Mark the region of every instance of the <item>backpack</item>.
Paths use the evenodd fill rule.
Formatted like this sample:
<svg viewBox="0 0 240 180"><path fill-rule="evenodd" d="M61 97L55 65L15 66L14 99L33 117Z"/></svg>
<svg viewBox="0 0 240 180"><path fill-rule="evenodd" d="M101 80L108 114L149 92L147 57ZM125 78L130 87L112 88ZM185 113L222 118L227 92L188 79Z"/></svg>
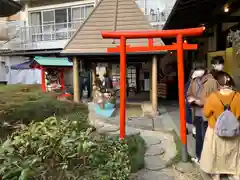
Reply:
<svg viewBox="0 0 240 180"><path fill-rule="evenodd" d="M224 110L221 115L217 118L216 126L216 134L220 137L226 137L228 138L233 137L240 136L240 123L237 118L231 111L231 106L230 108L231 103L233 100L236 94L236 91L235 93L232 98L232 99L229 104L223 104L223 102L218 98L224 107Z"/></svg>

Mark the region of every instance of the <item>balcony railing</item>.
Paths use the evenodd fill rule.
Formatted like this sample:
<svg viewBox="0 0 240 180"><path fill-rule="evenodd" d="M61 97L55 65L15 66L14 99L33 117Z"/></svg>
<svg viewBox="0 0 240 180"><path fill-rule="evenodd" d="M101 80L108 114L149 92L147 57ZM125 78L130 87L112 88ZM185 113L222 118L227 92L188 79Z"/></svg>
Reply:
<svg viewBox="0 0 240 180"><path fill-rule="evenodd" d="M21 50L40 49L44 49L63 48L65 43L74 33L80 26L83 21L73 21L75 22L61 23L55 23L39 25L27 26L24 25L24 22L17 22L8 24L9 30L8 34L10 35L10 41L1 47L14 50ZM152 25L156 29L161 29L166 21L169 13L153 13L147 16Z"/></svg>
<svg viewBox="0 0 240 180"><path fill-rule="evenodd" d="M74 22L64 23L44 24L45 25L30 26L20 27L20 37L21 43L37 42L42 41L47 41L62 40L66 40L70 38L80 25L81 23L80 21L76 21Z"/></svg>
<svg viewBox="0 0 240 180"><path fill-rule="evenodd" d="M162 28L167 20L169 15L170 15L171 9L163 11L164 12L160 12L157 10L153 11L155 10L151 9L149 14L147 15L148 17L148 19L151 23L154 28L158 29L162 29Z"/></svg>

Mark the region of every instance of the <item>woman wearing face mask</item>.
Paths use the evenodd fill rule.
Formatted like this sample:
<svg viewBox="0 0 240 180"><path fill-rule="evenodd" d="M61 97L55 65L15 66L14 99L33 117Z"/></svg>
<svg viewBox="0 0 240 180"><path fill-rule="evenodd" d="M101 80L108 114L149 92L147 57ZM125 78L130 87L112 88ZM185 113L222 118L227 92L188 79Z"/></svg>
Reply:
<svg viewBox="0 0 240 180"><path fill-rule="evenodd" d="M194 113L194 124L196 128L196 158L191 159L196 163L198 163L200 159L201 155L202 148L203 144L204 136L204 129L208 128L206 123L203 119L202 114L202 106L201 102L202 96L201 98L202 84L202 79L206 73L207 71L201 66L200 66L196 68L195 69L192 75L192 79L187 93L187 97L188 101L192 108Z"/></svg>
<svg viewBox="0 0 240 180"><path fill-rule="evenodd" d="M229 175L229 179L236 180L240 180L240 138L239 133L229 137L221 137L217 130L217 126L219 128L217 121L222 119L218 119L220 115L224 112L224 107L229 107L229 109L233 115L237 120L240 120L240 108L239 104L240 100L240 94L234 90L234 82L230 76L230 75L222 71L219 71L217 79L220 85L220 87L217 91L212 93L206 100L203 110L203 114L208 121L209 126L208 126L205 138L200 164L201 169L205 172L212 175L213 180L220 180L220 175L225 174ZM230 120L231 116L225 116L229 123L233 123ZM239 128L239 125L234 124L234 128ZM225 127L227 128L225 123Z"/></svg>

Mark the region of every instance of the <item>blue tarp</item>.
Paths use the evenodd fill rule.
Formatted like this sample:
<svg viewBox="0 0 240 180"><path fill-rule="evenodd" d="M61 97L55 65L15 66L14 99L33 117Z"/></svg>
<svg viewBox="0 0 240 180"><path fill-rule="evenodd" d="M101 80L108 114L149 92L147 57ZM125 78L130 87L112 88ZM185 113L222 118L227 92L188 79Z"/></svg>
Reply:
<svg viewBox="0 0 240 180"><path fill-rule="evenodd" d="M31 65L33 61L31 60L27 61L26 62L14 65L11 66L11 69L16 70L22 70L27 69L31 69Z"/></svg>

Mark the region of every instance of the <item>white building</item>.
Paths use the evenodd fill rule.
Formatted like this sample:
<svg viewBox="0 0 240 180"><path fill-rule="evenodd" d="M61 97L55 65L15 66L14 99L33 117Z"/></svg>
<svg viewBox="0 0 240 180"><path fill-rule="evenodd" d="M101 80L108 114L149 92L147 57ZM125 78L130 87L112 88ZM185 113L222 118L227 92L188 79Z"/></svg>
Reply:
<svg viewBox="0 0 240 180"><path fill-rule="evenodd" d="M10 37L9 41L1 43L0 50L0 81L9 81L9 77L11 73L11 65L23 62L37 55L42 55L55 56L59 53L76 30L92 11L98 0L72 0L68 1L64 0L54 0L44 1L28 0L20 0L24 7L21 12L13 16L7 18L3 21L8 27L8 32ZM143 11L153 26L157 28L162 28L174 4L175 0L137 0L136 2Z"/></svg>

